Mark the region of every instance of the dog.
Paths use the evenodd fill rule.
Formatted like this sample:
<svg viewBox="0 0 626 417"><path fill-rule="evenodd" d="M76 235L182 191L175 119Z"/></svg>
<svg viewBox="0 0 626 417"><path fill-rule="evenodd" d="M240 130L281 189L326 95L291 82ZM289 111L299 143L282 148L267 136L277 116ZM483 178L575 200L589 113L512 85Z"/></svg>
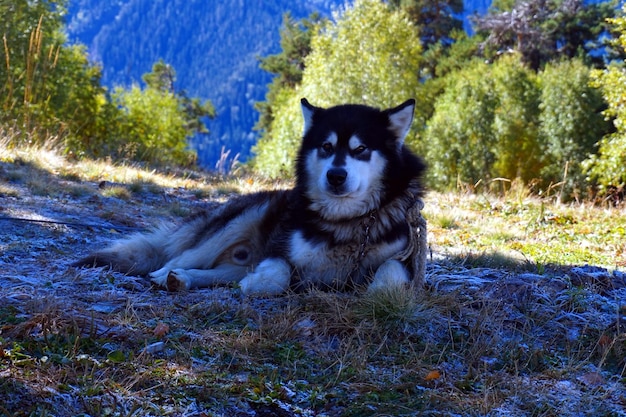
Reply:
<svg viewBox="0 0 626 417"><path fill-rule="evenodd" d="M422 176L426 168L424 161L403 144L413 120L415 100L411 99L396 107L384 110L357 104L346 104L327 108L315 107L303 98L301 104L304 123L304 133L295 164L295 186L291 189L259 192L234 198L216 209L196 214L179 226L167 225L146 234L137 234L91 254L76 262L74 266L105 266L128 274L149 276L153 283L172 291L237 283L244 294L276 295L291 289L302 290L317 288L343 291L358 288L366 288L371 291L404 285L424 272L416 271L416 263L407 262L406 252L414 251L415 224L408 220L407 214L423 196ZM417 248L424 254L425 226Z"/></svg>

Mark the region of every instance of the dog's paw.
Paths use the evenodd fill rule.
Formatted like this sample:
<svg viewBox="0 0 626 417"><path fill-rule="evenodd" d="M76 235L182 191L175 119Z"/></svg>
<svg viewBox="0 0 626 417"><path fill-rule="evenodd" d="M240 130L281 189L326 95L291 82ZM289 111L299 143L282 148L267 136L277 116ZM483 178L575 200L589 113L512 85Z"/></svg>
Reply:
<svg viewBox="0 0 626 417"><path fill-rule="evenodd" d="M148 274L151 278L151 282L170 291L181 291L188 290L191 286L191 279L185 270L181 269L168 270L166 269L161 269Z"/></svg>
<svg viewBox="0 0 626 417"><path fill-rule="evenodd" d="M408 273L406 269L402 264L402 263L396 260L388 260L381 265L377 270L372 281L367 289L368 292L372 292L399 288L406 285L410 282Z"/></svg>
<svg viewBox="0 0 626 417"><path fill-rule="evenodd" d="M284 293L289 288L291 276L291 267L287 262L279 258L269 258L261 262L252 273L249 274L240 281L239 285L244 295L278 295Z"/></svg>
<svg viewBox="0 0 626 417"><path fill-rule="evenodd" d="M158 286L163 287L167 287L167 281L169 272L168 270L160 269L161 270L154 271L149 274L149 275L151 282Z"/></svg>
<svg viewBox="0 0 626 417"><path fill-rule="evenodd" d="M187 274L185 270L181 269L176 269L168 272L167 278L166 287L168 291L184 291L188 290L191 286L191 277Z"/></svg>

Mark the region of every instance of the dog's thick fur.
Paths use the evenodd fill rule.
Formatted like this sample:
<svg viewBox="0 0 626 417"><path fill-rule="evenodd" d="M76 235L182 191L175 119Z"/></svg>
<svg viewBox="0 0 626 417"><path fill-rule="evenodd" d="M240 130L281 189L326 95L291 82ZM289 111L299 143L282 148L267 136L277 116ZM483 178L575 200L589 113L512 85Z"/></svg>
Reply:
<svg viewBox="0 0 626 417"><path fill-rule="evenodd" d="M383 111L363 105L342 105L326 109L314 107L303 98L304 135L297 158L295 187L290 190L260 192L235 198L214 211L198 214L179 226L165 226L151 233L131 236L76 262L75 266L109 266L119 271L139 275L149 275L154 283L175 290L238 282L244 294L279 294L290 288L299 289L316 287L342 290L359 286L377 289L407 283L415 272L413 266L391 258L409 246L412 234L406 213L424 193L420 181L425 164L402 144L412 122L415 100L410 100L397 107Z"/></svg>

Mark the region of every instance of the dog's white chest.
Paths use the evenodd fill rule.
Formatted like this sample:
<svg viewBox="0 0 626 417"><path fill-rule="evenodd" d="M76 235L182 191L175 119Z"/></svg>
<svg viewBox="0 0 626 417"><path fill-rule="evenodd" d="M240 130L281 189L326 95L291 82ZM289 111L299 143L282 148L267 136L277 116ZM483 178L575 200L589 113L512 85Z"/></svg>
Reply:
<svg viewBox="0 0 626 417"><path fill-rule="evenodd" d="M380 265L405 247L407 239L399 239L390 243L381 243L373 245L364 245L363 242L357 241L346 244L332 246L323 241L318 242L305 239L301 232L297 231L292 234L289 247L289 260L295 268L302 282L314 284L322 284L332 286L343 286L350 278L359 281L377 270Z"/></svg>

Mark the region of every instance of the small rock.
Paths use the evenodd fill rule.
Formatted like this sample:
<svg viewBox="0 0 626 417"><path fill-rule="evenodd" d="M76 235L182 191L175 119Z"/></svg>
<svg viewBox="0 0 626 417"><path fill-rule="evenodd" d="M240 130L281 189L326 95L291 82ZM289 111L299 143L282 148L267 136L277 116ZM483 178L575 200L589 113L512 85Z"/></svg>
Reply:
<svg viewBox="0 0 626 417"><path fill-rule="evenodd" d="M165 347L165 343L163 342L156 342L146 346L143 350L144 353L151 354L151 355L162 352L163 351Z"/></svg>

